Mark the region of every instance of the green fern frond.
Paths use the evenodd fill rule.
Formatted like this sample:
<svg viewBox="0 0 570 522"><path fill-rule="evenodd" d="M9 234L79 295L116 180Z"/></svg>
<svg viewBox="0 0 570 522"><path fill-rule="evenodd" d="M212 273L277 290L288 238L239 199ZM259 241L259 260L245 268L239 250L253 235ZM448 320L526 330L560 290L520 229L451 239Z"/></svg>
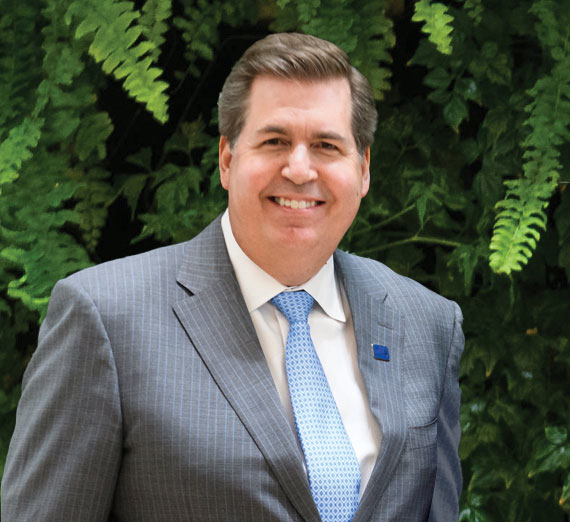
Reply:
<svg viewBox="0 0 570 522"><path fill-rule="evenodd" d="M20 299L27 308L31 310L41 310L42 308L46 308L49 301L49 297L36 297L30 292L26 286L28 276L27 274L18 279L10 281L8 288L8 296L16 299ZM0 255L4 255L3 251Z"/></svg>
<svg viewBox="0 0 570 522"><path fill-rule="evenodd" d="M46 125L44 135L47 147L55 145L74 154L81 161L86 160L92 150L96 150L100 159L104 156L106 140L112 129L110 120L106 113L95 113L95 105L97 100L91 74L84 75L85 69L85 49L81 42L75 41L73 28L67 25L63 19L68 8L58 0L47 0L42 15L51 22L43 29L44 41L41 47L44 53L43 70L45 79L37 90L43 95L47 105L45 117Z"/></svg>
<svg viewBox="0 0 570 522"><path fill-rule="evenodd" d="M37 0L30 0L30 2L12 2L3 4L0 10L0 186L15 181L24 162L30 159L39 142L44 121L39 116L46 103L47 98L38 85L43 87L41 66L42 58L40 45L41 37L37 30L37 13L39 8Z"/></svg>
<svg viewBox="0 0 570 522"><path fill-rule="evenodd" d="M391 64L393 60L389 50L394 47L396 40L392 21L386 14L386 10L380 8L373 3L364 6L358 10L359 16L356 22L356 29L359 35L357 46L351 55L351 59L357 68L369 79L376 100L382 100L391 87L390 79L392 75L391 70L384 64Z"/></svg>
<svg viewBox="0 0 570 522"><path fill-rule="evenodd" d="M174 17L174 25L182 31L182 37L186 43L185 56L189 64L189 70L195 76L199 76L200 72L196 65L196 60L201 59L212 60L214 56L214 49L218 42L218 32L217 28L223 18L228 16L228 10L229 4L222 1L215 1L199 0L194 4L185 6L184 17Z"/></svg>
<svg viewBox="0 0 570 522"><path fill-rule="evenodd" d="M539 22L536 25L536 31L540 42L545 49L553 50L560 46L565 50L565 41L567 43L570 20L570 5L566 2L561 2L550 0L534 1L529 11L538 17Z"/></svg>
<svg viewBox="0 0 570 522"><path fill-rule="evenodd" d="M389 50L395 45L395 37L392 20L386 15L386 5L374 3L363 3L356 0L330 0L326 2L303 0L294 5L284 2L279 2L275 20L271 25L272 29L278 31L299 30L333 42L349 54L352 62L370 81L375 98L381 100L390 88L391 70L384 65L393 62Z"/></svg>
<svg viewBox="0 0 570 522"><path fill-rule="evenodd" d="M235 28L244 22L250 26L254 26L258 23L260 18L271 18L277 5L272 2L253 2L249 0L234 0L230 2L223 0L196 0L192 2L186 2L184 8L184 16L176 16L173 21L173 25L179 29L185 44L184 54L188 64L188 72L197 78L204 72L198 65L199 60L213 61L215 51L219 44L219 24L226 24ZM224 43L230 43L229 39Z"/></svg>
<svg viewBox="0 0 570 522"><path fill-rule="evenodd" d="M72 236L63 232L63 228L77 229L81 217L76 211L69 208L69 203L76 201L79 183L71 178L66 167L67 151L48 150L44 145L43 135L33 157L23 165L17 181L6 185L0 206L0 255L4 263L10 263L12 273L19 272L19 278L9 283L7 291L8 295L21 301L29 309L44 312L48 297L55 282L70 273L90 264L86 251Z"/></svg>
<svg viewBox="0 0 570 522"><path fill-rule="evenodd" d="M80 249L72 238L55 230L51 230L44 237L40 238L26 249L22 248L8 248L0 251L1 257L23 268L24 274L18 279L13 280L8 284L7 295L13 298L21 300L28 309L39 311L42 319L45 314L51 289L57 280L73 272L86 267L91 264L84 251Z"/></svg>
<svg viewBox="0 0 570 522"><path fill-rule="evenodd" d="M112 132L113 128L111 120L106 112L99 112L84 117L77 133L75 141L75 151L80 160L85 160L94 152L100 160L106 157L106 141Z"/></svg>
<svg viewBox="0 0 570 522"><path fill-rule="evenodd" d="M497 208L501 210L496 220L490 246L492 252L490 256L490 266L497 273L509 274L513 271L520 271L530 258L540 238L540 230L546 230L547 217L544 210L548 205L548 200L557 183L551 178L533 181L525 178L515 180L507 181L508 190L505 199L497 203Z"/></svg>
<svg viewBox="0 0 570 522"><path fill-rule="evenodd" d="M411 21L420 22L424 22L422 31L428 34L428 38L437 48L443 54L451 54L452 50L452 42L451 33L454 28L450 25L453 21L453 17L448 14L448 8L442 4L434 2L430 2L430 0L419 0L415 5L415 11Z"/></svg>
<svg viewBox="0 0 570 522"><path fill-rule="evenodd" d="M464 0L464 5L468 15L473 21L475 26L477 26L481 23L483 16L484 8L482 4L482 0Z"/></svg>
<svg viewBox="0 0 570 522"><path fill-rule="evenodd" d="M163 73L160 69L152 66L152 58L150 54L155 48L155 43L140 38L144 30L134 21L141 16L131 2L107 0L76 0L69 7L65 16L66 23L70 25L74 18L81 20L75 31L75 36L78 40L87 35L93 37L88 52L101 65L104 72L112 75L119 80L123 80L123 85L128 94L135 100L144 104L157 120L163 123L168 119L167 110L168 98L164 91L169 87L166 82L156 79Z"/></svg>
<svg viewBox="0 0 570 522"><path fill-rule="evenodd" d="M555 189L562 169L559 147L570 141L570 4L565 8L547 0L533 4L532 10L541 20L537 25L537 34L546 51L555 59L550 73L539 79L528 93L533 101L525 107L529 115L525 123L531 129L523 144L526 150L523 156L524 178L507 182L508 189L505 198L496 205L502 211L497 215L490 247L493 252L490 256L490 266L495 272L509 274L513 271L521 270L533 253L540 237L540 230L546 228L546 208Z"/></svg>
<svg viewBox="0 0 570 522"><path fill-rule="evenodd" d="M18 173L24 162L32 157L32 151L38 144L41 134L41 129L44 122L42 119L33 119L28 117L19 125L11 129L8 136L0 145L0 185L12 182L18 178Z"/></svg>
<svg viewBox="0 0 570 522"><path fill-rule="evenodd" d="M1 3L0 10L0 141L5 138L9 128L17 127L35 104L35 89L41 80L42 74L41 68L42 56L40 52L41 34L37 31L38 0L30 0L26 2L7 2Z"/></svg>
<svg viewBox="0 0 570 522"><path fill-rule="evenodd" d="M67 86L71 85L73 81L84 69L84 64L81 60L81 53L77 50L70 47L67 42L62 41L61 34L50 34L51 25L44 31L46 38L42 46L45 53L43 68L49 78L50 87L57 85Z"/></svg>
<svg viewBox="0 0 570 522"><path fill-rule="evenodd" d="M165 40L164 34L168 31L168 25L166 22L170 17L172 13L172 9L171 0L146 0L142 10L143 12L139 21L144 38L153 43L154 47L150 52L154 62L157 62L160 48Z"/></svg>
<svg viewBox="0 0 570 522"><path fill-rule="evenodd" d="M83 239L87 247L88 251L93 251L97 245L107 218L108 206L113 199L114 192L110 184L106 182L110 175L108 172L100 168L94 168L86 172L81 172L75 171L72 175L79 184L74 194L74 198L80 200L73 209L79 217L79 224L82 234Z"/></svg>

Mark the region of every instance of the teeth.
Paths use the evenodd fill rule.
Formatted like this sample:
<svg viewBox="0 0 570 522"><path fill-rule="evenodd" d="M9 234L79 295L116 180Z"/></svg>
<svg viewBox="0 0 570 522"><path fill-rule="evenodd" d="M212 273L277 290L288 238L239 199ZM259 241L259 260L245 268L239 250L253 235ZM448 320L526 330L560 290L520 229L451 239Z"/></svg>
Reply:
<svg viewBox="0 0 570 522"><path fill-rule="evenodd" d="M304 209L313 207L317 205L317 201L296 200L292 200L286 199L282 197L278 197L274 199L279 205L292 208L293 209Z"/></svg>

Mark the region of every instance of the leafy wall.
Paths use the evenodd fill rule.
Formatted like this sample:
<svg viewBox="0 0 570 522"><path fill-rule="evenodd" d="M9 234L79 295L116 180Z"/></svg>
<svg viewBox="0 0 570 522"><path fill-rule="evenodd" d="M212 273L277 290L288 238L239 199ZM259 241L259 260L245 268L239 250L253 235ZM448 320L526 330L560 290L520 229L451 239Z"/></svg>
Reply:
<svg viewBox="0 0 570 522"><path fill-rule="evenodd" d="M330 39L343 47L372 82L381 119L372 153L372 188L343 244L345 249L377 259L460 303L464 311L467 342L462 368L462 455L465 481L461 519L467 521L569 521L570 505L570 345L570 3L566 0L457 0L453 1L353 0L145 0L0 0L0 474L14 421L22 373L32 351L54 281L90 264L190 238L226 206L217 175L216 97L230 65L252 41L274 30L299 30Z"/></svg>

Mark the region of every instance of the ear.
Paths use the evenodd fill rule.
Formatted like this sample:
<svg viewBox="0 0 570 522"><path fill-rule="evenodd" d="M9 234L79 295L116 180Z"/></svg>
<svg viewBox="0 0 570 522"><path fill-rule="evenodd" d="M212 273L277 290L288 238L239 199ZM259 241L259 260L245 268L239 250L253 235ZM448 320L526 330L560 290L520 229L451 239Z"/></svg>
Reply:
<svg viewBox="0 0 570 522"><path fill-rule="evenodd" d="M362 188L361 197L363 198L368 192L370 184L370 173L369 169L370 165L370 148L367 148L364 152L362 156L361 164L362 184Z"/></svg>
<svg viewBox="0 0 570 522"><path fill-rule="evenodd" d="M220 180L222 185L224 189L228 190L229 184L229 176L230 166L232 158L232 154L230 145L228 140L226 136L221 136L219 142L219 162Z"/></svg>

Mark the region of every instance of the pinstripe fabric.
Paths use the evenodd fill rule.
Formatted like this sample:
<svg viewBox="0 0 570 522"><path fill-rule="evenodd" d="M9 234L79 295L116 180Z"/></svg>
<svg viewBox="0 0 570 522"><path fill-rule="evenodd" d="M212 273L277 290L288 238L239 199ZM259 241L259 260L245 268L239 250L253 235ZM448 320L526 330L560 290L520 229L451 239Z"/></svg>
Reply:
<svg viewBox="0 0 570 522"><path fill-rule="evenodd" d="M458 504L461 488L461 469L457 453L460 436L459 415L460 392L457 379L464 340L461 330L461 313L457 305L427 290L417 283L394 273L386 267L367 259L359 258L337 251L334 260L341 268L342 279L348 295L355 324L361 371L368 391L372 411L381 422L383 433L382 445L372 477L354 521L454 521L458 520ZM390 347L390 364L380 363L369 356L371 342Z"/></svg>
<svg viewBox="0 0 570 522"><path fill-rule="evenodd" d="M39 346L27 370L17 420L2 483L2 520L7 522L72 520L136 522L229 521L319 521L296 442L288 425L229 261L218 219L193 241L87 269L56 284L40 336ZM354 521L455 521L460 484L457 374L462 346L459 310L452 304L377 263L336 252L335 261L347 292L355 325L360 365L372 409L383 429L382 448L374 471ZM390 347L390 363L373 360L369 345L374 342Z"/></svg>

